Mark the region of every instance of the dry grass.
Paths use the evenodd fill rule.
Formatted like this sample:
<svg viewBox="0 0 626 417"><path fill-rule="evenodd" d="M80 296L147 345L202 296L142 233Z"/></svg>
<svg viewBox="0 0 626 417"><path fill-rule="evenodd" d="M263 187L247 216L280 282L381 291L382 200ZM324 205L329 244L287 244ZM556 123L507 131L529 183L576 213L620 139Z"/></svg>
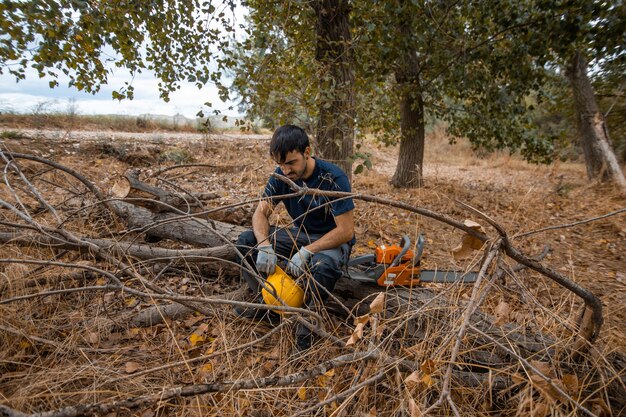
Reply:
<svg viewBox="0 0 626 417"><path fill-rule="evenodd" d="M454 364L451 399L461 416L497 415L579 416L581 405L596 415L617 415L624 410L609 409L610 400L623 395L625 372L614 359L625 347L624 283L617 279L624 270L623 248L626 237L623 217L615 217L571 229L556 230L513 242L530 254L536 254L549 242L554 252L544 262L599 295L605 304L606 324L598 341L581 362L568 359L581 309L580 300L537 273L522 271L476 289L485 294L479 309L499 321L492 334L503 333L504 348L470 328L461 340L458 356L454 354L457 335L472 288L458 285L431 285L435 297L412 308L406 301L393 315L372 317L354 348L340 348L323 339L299 359L294 356L293 323L287 322L268 338L258 341L274 329L268 325L236 318L229 307L215 307L212 314L193 314L146 328L132 328L128 321L136 312L164 303L123 291L97 290L58 294L0 304L0 403L25 412L53 410L72 405L114 401L154 393L174 386L278 377L310 371L319 363L350 352L378 351L377 359L356 361L288 386L264 386L154 402L135 410L116 410L117 415L238 415L245 416L342 415L384 416L419 415L437 400L444 386L447 367ZM466 144L450 148L441 137L432 137L427 148L426 188L398 191L388 186L395 150L368 145L374 154L374 170L354 178L354 190L433 209L459 219L471 216L453 201L462 200L491 215L512 234L606 213L624 204L609 188L587 186L580 166L535 167L502 155L473 159ZM218 207L255 198L272 167L266 163L265 141L211 141L160 144L162 154L178 151L193 156L193 161L235 168L235 172L201 167L167 173L177 185L196 192L216 192L222 197L207 204ZM50 291L104 285L104 276L80 273L81 267L92 266L115 272L118 268L95 255L2 245L0 257L65 261L69 267L0 263L1 300ZM427 237L426 268L469 267L480 261L480 252L472 259L454 262L449 253L462 235L446 226L397 209L357 202L357 253L365 253L378 243L396 241L405 232L414 239L421 232ZM91 205L95 200L77 181L36 164L23 167L28 177L66 218L65 229L80 236L121 236L125 228ZM174 294L208 297L231 292L240 285L236 280L220 280L191 265L160 275L139 262L131 261L144 280L119 275L127 288L145 291L146 281ZM97 147L84 147L76 154L67 154L59 142L52 158L79 170L107 190L128 165L111 154L94 153ZM56 226L51 214L37 211L37 202L18 179L9 175L10 182L37 224ZM353 321L321 312L326 329L345 342L356 328ZM545 337L543 347L535 352L520 351L513 338L517 334ZM347 395L333 398L362 382L380 375L379 380ZM467 386L463 371L484 377L480 385ZM429 415L455 415L451 404L446 402ZM0 186L0 198L17 205L5 183ZM14 223L22 220L3 209L1 221ZM50 144L25 141L23 147L48 149ZM387 292L387 305L397 302L394 289ZM150 169L158 168L158 155L148 153L153 159ZM550 377L552 387L537 373ZM503 380L509 385L505 390L498 387Z"/></svg>
<svg viewBox="0 0 626 417"><path fill-rule="evenodd" d="M88 115L57 113L27 114L4 113L0 115L0 126L5 126L15 129L47 129L76 130L102 130L109 131L142 132L162 131L171 132L177 131L182 132L195 132L199 130L195 121L177 123L172 119L152 119L141 116L103 115Z"/></svg>

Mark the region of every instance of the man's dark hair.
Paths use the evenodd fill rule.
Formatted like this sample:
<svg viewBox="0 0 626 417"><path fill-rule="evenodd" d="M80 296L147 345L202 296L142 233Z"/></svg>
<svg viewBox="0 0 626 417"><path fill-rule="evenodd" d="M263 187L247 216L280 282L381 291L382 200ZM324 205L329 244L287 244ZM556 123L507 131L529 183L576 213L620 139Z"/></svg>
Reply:
<svg viewBox="0 0 626 417"><path fill-rule="evenodd" d="M293 125L284 125L275 130L270 143L270 155L279 160L277 162L284 162L287 153L296 150L303 153L310 144L309 139L305 131L300 127Z"/></svg>

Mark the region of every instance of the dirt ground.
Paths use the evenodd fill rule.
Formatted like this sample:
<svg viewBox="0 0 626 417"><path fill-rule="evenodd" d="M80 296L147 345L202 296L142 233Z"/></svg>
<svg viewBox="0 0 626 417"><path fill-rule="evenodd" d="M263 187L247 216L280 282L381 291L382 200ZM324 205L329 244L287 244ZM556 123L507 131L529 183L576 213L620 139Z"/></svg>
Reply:
<svg viewBox="0 0 626 417"><path fill-rule="evenodd" d="M362 149L371 154L374 169L355 176L352 191L391 199L441 212L459 220L467 219L479 220L456 204L455 200L469 204L499 222L512 236L541 228L572 223L600 216L626 207L626 199L607 185L590 184L586 179L584 164L556 163L550 166L531 165L505 154L497 154L481 159L474 154L465 142L450 146L442 135L432 134L427 140L425 163L425 188L401 190L390 187L389 181L395 169L397 149L366 142ZM210 204L223 205L248 200L257 196L274 166L266 154L269 135L238 134L146 133L23 130L19 139L3 139L1 145L13 151L31 153L58 161L82 172L107 191L130 166L142 167L149 174L151 166L173 162L214 164L214 168L198 168L179 179L181 185L194 192L216 192L222 197ZM551 247L546 263L576 282L591 290L602 299L606 314L605 334L615 335L622 343L626 342L626 213L582 225L548 231L514 242L532 255L540 252L545 244ZM357 202L356 222L358 244L354 252L361 253L378 243L398 241L403 233L418 231L426 236L428 244L426 262L441 267L454 263L449 253L458 244L459 235L433 221L393 209ZM252 205L230 217L236 222L246 225Z"/></svg>
<svg viewBox="0 0 626 417"><path fill-rule="evenodd" d="M489 235L496 236L496 232L477 216L460 206L457 201L468 204L492 218L506 230L515 246L530 256L538 255L547 244L551 251L542 262L597 295L602 300L605 321L598 342L602 349L626 351L626 212L587 223L545 231L526 237L515 236L550 226L565 225L604 215L626 207L626 199L609 185L588 183L583 163L556 163L550 166L530 165L513 156L498 153L479 158L463 140L452 146L439 131L427 136L425 163L425 187L417 189L395 189L388 183L394 172L398 148L384 146L369 140L363 140L361 150L371 154L373 168L353 177L353 192L377 196L436 211L460 221L468 219L481 223ZM166 133L160 132L144 133L20 130L0 126L0 147L9 151L33 154L53 160L77 170L107 192L129 168L139 168L143 179L156 183L150 176L161 168L178 164L199 164L194 167L167 171L166 179L181 189L198 194L213 194L219 197L204 202L207 207L220 207L252 200L259 196L274 165L266 152L270 135ZM404 233L414 237L422 233L427 241L422 267L427 268L469 268L476 259L454 260L450 252L461 240L461 233L436 221L397 209L356 200L356 243L355 254L369 253L377 244L398 242ZM532 302L569 314L568 320L580 312L581 301L538 274L528 272L522 285L528 288L533 298L514 293L504 295L513 309L510 320L526 323L532 316L515 314L516 305L532 309ZM254 205L250 202L238 208L226 210L223 220L248 227ZM178 289L186 287L185 283L176 283Z"/></svg>
<svg viewBox="0 0 626 417"><path fill-rule="evenodd" d="M353 177L353 191L383 197L434 210L458 219L480 220L456 204L455 199L471 205L499 222L511 236L546 227L571 223L599 216L626 207L626 199L607 185L591 184L587 181L583 164L557 163L550 166L531 165L507 154L496 154L480 159L465 142L450 146L442 135L436 133L428 136L425 160L425 188L401 190L389 186L389 180L394 173L398 149L366 141L361 148L372 155L373 168ZM269 135L238 134L146 133L21 130L19 138L4 138L0 145L12 151L32 153L63 163L85 174L105 190L109 190L119 176L132 166L142 168L147 175L153 167L177 163L204 163L215 167L197 168L178 178L178 184L193 192L215 192L222 197L209 203L218 206L252 199L258 195L274 166L266 153ZM617 340L626 347L626 214L622 214L582 225L543 232L513 241L531 255L539 253L546 244L552 249L545 263L602 298L606 319L603 334ZM364 253L377 243L398 241L403 233L422 232L427 239L426 266L447 267L454 263L449 251L459 243L459 234L433 221L394 209L357 202L356 222L358 244L354 252ZM232 222L248 225L252 204L229 215Z"/></svg>

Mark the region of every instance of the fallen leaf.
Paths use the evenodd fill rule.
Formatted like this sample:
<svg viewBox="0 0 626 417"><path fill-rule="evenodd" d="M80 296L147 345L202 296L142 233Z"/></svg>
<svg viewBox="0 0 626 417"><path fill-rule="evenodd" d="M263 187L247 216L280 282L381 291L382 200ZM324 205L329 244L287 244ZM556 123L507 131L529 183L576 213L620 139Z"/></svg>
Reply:
<svg viewBox="0 0 626 417"><path fill-rule="evenodd" d="M360 316L355 319L354 324L357 325L360 323L361 323L364 325L368 323L370 319L370 318L369 314L365 314L367 315Z"/></svg>
<svg viewBox="0 0 626 417"><path fill-rule="evenodd" d="M204 336L194 333L190 335L189 339L191 346L195 347L197 345L205 341L205 337Z"/></svg>
<svg viewBox="0 0 626 417"><path fill-rule="evenodd" d="M307 391L305 387L300 387L297 392L298 398L303 401L305 401L307 398Z"/></svg>
<svg viewBox="0 0 626 417"><path fill-rule="evenodd" d="M133 373L140 369L141 367L141 365L139 363L130 361L125 364L125 372L129 374Z"/></svg>
<svg viewBox="0 0 626 417"><path fill-rule="evenodd" d="M433 385L434 383L433 379L432 379L431 375L427 374L424 374L421 379L421 381L429 387Z"/></svg>
<svg viewBox="0 0 626 417"><path fill-rule="evenodd" d="M531 417L544 417L550 414L550 408L547 404L539 402L535 402L537 403L534 403L534 408L533 408L531 413Z"/></svg>
<svg viewBox="0 0 626 417"><path fill-rule="evenodd" d="M509 317L511 310L510 305L504 301L500 301L498 305L495 310L495 315L496 319L494 323L497 327L501 326L509 321Z"/></svg>
<svg viewBox="0 0 626 417"><path fill-rule="evenodd" d="M560 381L556 379L550 379L551 383L542 377L538 375L531 375L530 380L534 388L536 388L542 395L542 397L552 403L556 401L567 402L567 397L558 391L556 387L560 385Z"/></svg>
<svg viewBox="0 0 626 417"><path fill-rule="evenodd" d="M385 297L385 293L384 292L380 292L375 298L370 305L370 314L382 313L382 312L384 308Z"/></svg>
<svg viewBox="0 0 626 417"><path fill-rule="evenodd" d="M131 308L136 306L139 302L135 297L130 297L125 299L125 303L127 307Z"/></svg>
<svg viewBox="0 0 626 417"><path fill-rule="evenodd" d="M124 198L130 193L131 187L129 181L125 178L121 178L115 182L111 189L111 196L118 198Z"/></svg>
<svg viewBox="0 0 626 417"><path fill-rule="evenodd" d="M413 398L409 395L407 393L407 400L408 406L407 406L409 413L410 417L421 417L424 415L423 414L420 408Z"/></svg>
<svg viewBox="0 0 626 417"><path fill-rule="evenodd" d="M404 382L407 386L412 387L418 384L419 384L420 380L419 371L415 370L417 371L412 372L408 377L404 379Z"/></svg>
<svg viewBox="0 0 626 417"><path fill-rule="evenodd" d="M530 363L536 370L540 372L545 376L549 378L555 378L556 376L554 370L548 363L536 360L531 360Z"/></svg>
<svg viewBox="0 0 626 417"><path fill-rule="evenodd" d="M468 256L475 250L479 249L483 246L483 242L479 239L478 239L467 233L465 233L462 238L460 244L451 251L455 260L459 260ZM465 220L464 225L478 232L484 233L483 227L479 224L470 220Z"/></svg>
<svg viewBox="0 0 626 417"><path fill-rule="evenodd" d="M363 329L365 325L364 323L357 323L356 327L352 334L350 338L346 343L346 346L350 346L354 345L357 341L361 339L363 335Z"/></svg>
<svg viewBox="0 0 626 417"><path fill-rule="evenodd" d="M430 375L434 373L436 369L436 365L434 361L431 359L425 359L420 366L420 370L425 374Z"/></svg>
<svg viewBox="0 0 626 417"><path fill-rule="evenodd" d="M568 393L573 394L579 391L579 382L577 376L574 374L564 374L562 378L562 382Z"/></svg>

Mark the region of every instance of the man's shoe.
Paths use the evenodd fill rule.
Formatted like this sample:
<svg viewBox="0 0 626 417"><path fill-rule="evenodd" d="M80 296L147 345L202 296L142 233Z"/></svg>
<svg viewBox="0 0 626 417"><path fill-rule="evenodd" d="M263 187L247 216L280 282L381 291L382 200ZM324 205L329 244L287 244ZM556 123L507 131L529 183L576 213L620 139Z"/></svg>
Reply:
<svg viewBox="0 0 626 417"><path fill-rule="evenodd" d="M299 323L297 323L296 328L296 352L301 353L311 348L315 341L315 338L311 330Z"/></svg>
<svg viewBox="0 0 626 417"><path fill-rule="evenodd" d="M276 324L280 322L280 316L272 310L252 307L236 306L233 309L234 313L239 317L244 318L255 320L265 320L273 324ZM259 296L252 302L258 304L263 304L263 300L261 296Z"/></svg>

